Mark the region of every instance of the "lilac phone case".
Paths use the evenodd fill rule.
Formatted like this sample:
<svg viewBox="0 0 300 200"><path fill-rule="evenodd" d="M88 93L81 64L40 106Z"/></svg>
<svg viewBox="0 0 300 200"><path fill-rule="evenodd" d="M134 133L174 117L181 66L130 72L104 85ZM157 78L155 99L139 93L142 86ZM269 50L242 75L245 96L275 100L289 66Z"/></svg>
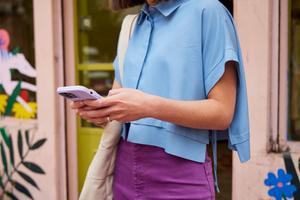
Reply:
<svg viewBox="0 0 300 200"><path fill-rule="evenodd" d="M89 89L83 86L64 86L66 87L61 87L57 88L57 93L64 97L73 101L88 100L93 100L100 99L101 97L97 92L91 89Z"/></svg>

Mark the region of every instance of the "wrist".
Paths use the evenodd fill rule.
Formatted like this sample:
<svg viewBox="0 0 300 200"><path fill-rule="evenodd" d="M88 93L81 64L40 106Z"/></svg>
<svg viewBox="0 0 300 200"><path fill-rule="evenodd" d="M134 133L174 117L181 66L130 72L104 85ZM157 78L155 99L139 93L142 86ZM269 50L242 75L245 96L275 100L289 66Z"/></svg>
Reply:
<svg viewBox="0 0 300 200"><path fill-rule="evenodd" d="M159 115L163 99L162 97L153 95L149 95L147 99L147 100L145 108L146 112L146 116L144 117L159 118Z"/></svg>

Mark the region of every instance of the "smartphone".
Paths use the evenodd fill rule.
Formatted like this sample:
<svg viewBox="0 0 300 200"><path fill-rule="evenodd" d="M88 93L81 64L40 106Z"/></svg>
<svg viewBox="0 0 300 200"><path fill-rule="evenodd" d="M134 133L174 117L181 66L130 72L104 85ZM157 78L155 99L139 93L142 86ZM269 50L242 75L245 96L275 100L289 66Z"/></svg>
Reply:
<svg viewBox="0 0 300 200"><path fill-rule="evenodd" d="M97 92L91 89L78 85L74 85L76 86L70 86L58 87L57 89L57 93L62 96L72 101L92 100L96 100L102 98Z"/></svg>

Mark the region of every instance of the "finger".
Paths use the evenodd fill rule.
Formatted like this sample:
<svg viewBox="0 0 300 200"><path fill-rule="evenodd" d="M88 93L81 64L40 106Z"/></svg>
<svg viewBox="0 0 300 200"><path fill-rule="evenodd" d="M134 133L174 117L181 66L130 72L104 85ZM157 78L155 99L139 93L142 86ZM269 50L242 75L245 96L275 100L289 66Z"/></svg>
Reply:
<svg viewBox="0 0 300 200"><path fill-rule="evenodd" d="M85 107L77 109L76 112L77 115L82 118L85 117L89 117L81 114L84 113L88 111L93 111L100 110L94 107L90 107L86 106Z"/></svg>
<svg viewBox="0 0 300 200"><path fill-rule="evenodd" d="M100 100L100 99L96 100L87 100L83 101L86 106L99 107L101 107L101 103L102 104Z"/></svg>
<svg viewBox="0 0 300 200"><path fill-rule="evenodd" d="M70 107L73 109L77 109L85 106L85 105L83 101L78 101L76 102L72 102L70 103Z"/></svg>
<svg viewBox="0 0 300 200"><path fill-rule="evenodd" d="M107 123L99 124L101 123L93 123L97 126L102 128L106 128L104 127L108 124Z"/></svg>
<svg viewBox="0 0 300 200"><path fill-rule="evenodd" d="M93 119L86 117L78 116L83 120L87 120L85 121L90 122L92 119L93 121Z"/></svg>
<svg viewBox="0 0 300 200"><path fill-rule="evenodd" d="M120 93L124 91L124 88L120 88L116 89L113 89L109 90L108 96L112 96Z"/></svg>
<svg viewBox="0 0 300 200"><path fill-rule="evenodd" d="M80 117L80 112L84 111L83 110L83 108L78 108L80 109L74 109L76 115Z"/></svg>
<svg viewBox="0 0 300 200"><path fill-rule="evenodd" d="M88 119L89 122L92 123L99 125L105 124L108 123L107 118L91 118L93 119Z"/></svg>
<svg viewBox="0 0 300 200"><path fill-rule="evenodd" d="M80 111L84 111L97 110L98 108L97 107L85 106L82 108L80 108Z"/></svg>
<svg viewBox="0 0 300 200"><path fill-rule="evenodd" d="M97 100L88 100L84 101L84 104L88 106L100 108L106 107L114 105L118 102L118 99L114 97L104 97L106 98L102 98Z"/></svg>
<svg viewBox="0 0 300 200"><path fill-rule="evenodd" d="M118 113L118 110L114 107L108 107L106 108L99 109L97 110L81 111L80 112L80 116L82 117L95 118L104 117L102 118L109 116L113 114Z"/></svg>
<svg viewBox="0 0 300 200"><path fill-rule="evenodd" d="M82 117L80 116L81 119L85 120L90 123L94 123L99 122L103 123L107 121L107 117L103 118L92 118L84 116Z"/></svg>
<svg viewBox="0 0 300 200"><path fill-rule="evenodd" d="M83 106L84 105L82 101L80 101L74 102L74 101L70 103L71 108L74 108L75 109Z"/></svg>
<svg viewBox="0 0 300 200"><path fill-rule="evenodd" d="M126 118L126 115L122 114L112 114L111 116L110 114L110 119L111 121L114 120L118 121L122 123L123 123L127 122L125 118Z"/></svg>

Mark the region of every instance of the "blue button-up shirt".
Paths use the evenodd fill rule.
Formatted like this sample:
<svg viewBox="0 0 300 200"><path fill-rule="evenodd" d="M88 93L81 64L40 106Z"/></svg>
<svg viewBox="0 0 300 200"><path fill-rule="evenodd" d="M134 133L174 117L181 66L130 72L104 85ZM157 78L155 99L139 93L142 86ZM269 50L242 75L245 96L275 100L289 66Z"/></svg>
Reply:
<svg viewBox="0 0 300 200"><path fill-rule="evenodd" d="M125 88L135 88L151 94L171 99L182 100L197 100L206 99L210 91L222 76L225 69L225 63L229 61L235 61L238 77L237 98L234 117L230 127L224 131L218 131L189 128L152 118L144 118L131 122L127 140L135 143L152 145L164 148L167 153L198 162L205 162L206 144L217 139L228 139L230 148L237 151L242 162L247 161L250 157L248 108L246 85L242 55L235 26L232 17L227 9L217 0L168 0L159 3L151 8L145 3L139 14L136 27L130 40L124 62L124 77L122 85ZM117 56L114 62L116 80L121 84ZM125 138L125 127L121 135Z"/></svg>

